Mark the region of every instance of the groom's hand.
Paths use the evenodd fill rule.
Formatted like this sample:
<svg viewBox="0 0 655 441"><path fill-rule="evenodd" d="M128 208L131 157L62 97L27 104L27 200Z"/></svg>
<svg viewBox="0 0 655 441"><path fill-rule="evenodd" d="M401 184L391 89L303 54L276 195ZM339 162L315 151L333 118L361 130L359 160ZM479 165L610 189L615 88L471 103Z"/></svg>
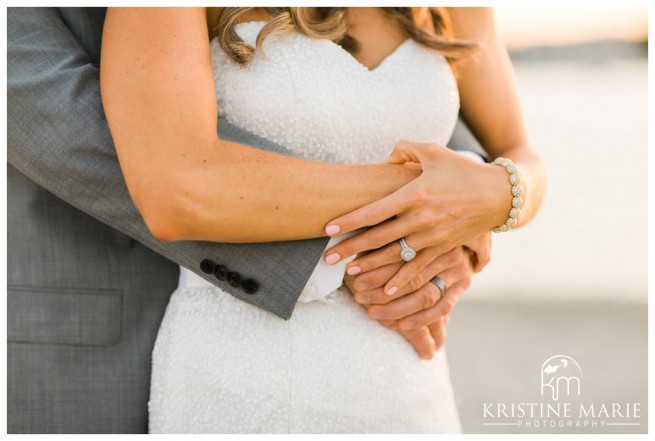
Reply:
<svg viewBox="0 0 655 441"><path fill-rule="evenodd" d="M428 327L420 327L407 330L399 329L397 320L380 320L379 322L387 328L397 332L405 338L413 347L419 356L423 359L431 359L436 351L438 351L445 342L446 336L446 327L448 322L449 316L447 315L442 317L439 321Z"/></svg>
<svg viewBox="0 0 655 441"><path fill-rule="evenodd" d="M430 359L445 341L445 329L450 312L463 292L467 289L471 282L475 264L478 259L476 253L465 247L458 247L448 252L436 257L404 284L391 297L385 293L384 287L407 263L396 263L376 268L356 276L347 276L345 282L353 294L356 301L366 307L370 317L377 320L386 327L397 331L410 342L421 358ZM429 282L436 274L446 283L447 291L442 294L437 286ZM482 238L481 243L487 242Z"/></svg>

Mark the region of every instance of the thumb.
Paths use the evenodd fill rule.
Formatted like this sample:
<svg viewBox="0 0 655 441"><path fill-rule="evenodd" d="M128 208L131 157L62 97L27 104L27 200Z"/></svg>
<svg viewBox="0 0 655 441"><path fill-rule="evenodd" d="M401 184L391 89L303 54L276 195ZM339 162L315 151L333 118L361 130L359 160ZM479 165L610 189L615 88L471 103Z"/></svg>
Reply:
<svg viewBox="0 0 655 441"><path fill-rule="evenodd" d="M424 159L424 152L421 144L409 141L401 140L395 145L393 150L384 163L399 164L410 162L417 163L422 163Z"/></svg>

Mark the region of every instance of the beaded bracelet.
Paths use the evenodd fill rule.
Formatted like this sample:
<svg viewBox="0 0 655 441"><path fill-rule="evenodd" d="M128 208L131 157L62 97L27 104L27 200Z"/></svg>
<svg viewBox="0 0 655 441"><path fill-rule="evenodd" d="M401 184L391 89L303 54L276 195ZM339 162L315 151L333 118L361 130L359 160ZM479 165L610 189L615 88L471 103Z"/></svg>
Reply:
<svg viewBox="0 0 655 441"><path fill-rule="evenodd" d="M512 198L512 207L509 213L509 216L505 223L492 229L493 233L507 232L517 224L519 216L521 215L521 207L523 203L522 194L522 187L519 185L521 181L518 172L517 168L510 159L504 158L497 158L491 163L505 168L509 175L509 180L512 186L511 188Z"/></svg>

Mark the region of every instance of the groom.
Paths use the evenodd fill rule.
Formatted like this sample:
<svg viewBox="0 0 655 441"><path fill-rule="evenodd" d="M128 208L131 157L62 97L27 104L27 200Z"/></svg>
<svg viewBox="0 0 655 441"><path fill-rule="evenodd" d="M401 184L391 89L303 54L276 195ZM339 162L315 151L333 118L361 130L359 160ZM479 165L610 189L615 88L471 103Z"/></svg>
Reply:
<svg viewBox="0 0 655 441"><path fill-rule="evenodd" d="M7 364L8 406L7 420L9 433L111 433L146 432L151 349L169 297L177 285L179 263L238 298L288 320L301 291L319 259L328 239L258 244L218 244L203 242L162 243L151 236L127 192L100 103L98 68L104 8L8 8L8 264L7 309L8 355ZM220 137L288 155L287 150L219 120ZM218 263L254 282L248 286L233 286L204 271L208 260Z"/></svg>

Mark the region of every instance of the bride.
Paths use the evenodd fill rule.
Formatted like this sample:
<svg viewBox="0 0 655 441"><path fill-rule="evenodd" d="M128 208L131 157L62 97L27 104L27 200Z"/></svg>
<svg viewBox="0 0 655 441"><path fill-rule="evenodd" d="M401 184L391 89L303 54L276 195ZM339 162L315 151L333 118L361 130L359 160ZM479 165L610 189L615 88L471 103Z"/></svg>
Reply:
<svg viewBox="0 0 655 441"><path fill-rule="evenodd" d="M166 8L143 9L119 8L108 11L103 35L101 85L104 107L129 191L152 233L161 240L202 240L224 242L267 242L359 233L327 249L323 265L342 265L348 271L348 287L298 303L288 322L237 299L182 269L180 286L172 296L153 351L150 415L150 432L263 432L267 433L386 432L459 432L460 427L444 350L431 354L440 344L448 313L470 280L472 251L488 244L490 230L499 231L526 224L540 207L546 182L542 163L528 145L508 58L495 33L491 11L481 8ZM496 164L479 163L442 147L449 140L461 105L461 112L492 158L505 157ZM278 155L217 139L216 114L245 129L289 148L295 156ZM442 298L425 295L446 288L424 283L437 274L448 287ZM433 348L420 350L416 341L432 335ZM401 259L400 252L410 246L416 258ZM426 360L419 359L406 338Z"/></svg>

